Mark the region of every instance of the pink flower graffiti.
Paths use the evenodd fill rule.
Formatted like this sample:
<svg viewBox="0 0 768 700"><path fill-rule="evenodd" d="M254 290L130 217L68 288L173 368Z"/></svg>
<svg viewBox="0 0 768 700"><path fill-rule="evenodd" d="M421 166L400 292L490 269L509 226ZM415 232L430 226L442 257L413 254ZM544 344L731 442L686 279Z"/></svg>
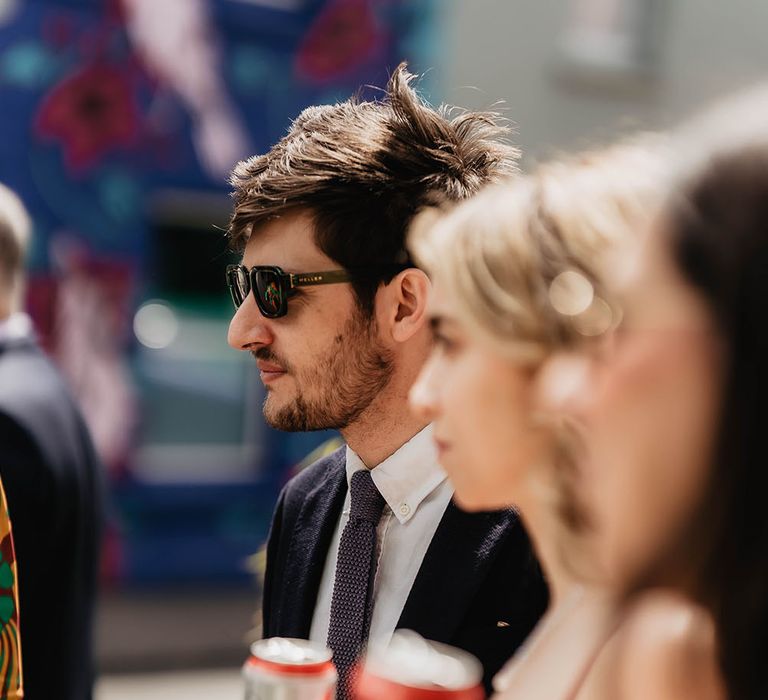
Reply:
<svg viewBox="0 0 768 700"><path fill-rule="evenodd" d="M37 116L35 126L39 136L61 143L67 168L75 172L81 172L93 166L112 150L130 147L136 142L139 131L140 114L130 79L125 71L113 66L98 63L87 66L59 82L44 98Z"/></svg>

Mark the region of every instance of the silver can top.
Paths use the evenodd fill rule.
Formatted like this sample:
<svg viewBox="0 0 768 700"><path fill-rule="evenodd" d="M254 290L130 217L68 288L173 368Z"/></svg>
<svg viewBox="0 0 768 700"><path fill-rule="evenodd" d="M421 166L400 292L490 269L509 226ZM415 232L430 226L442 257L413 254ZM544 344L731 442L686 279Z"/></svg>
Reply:
<svg viewBox="0 0 768 700"><path fill-rule="evenodd" d="M332 657L332 651L323 645L300 639L274 637L258 641L252 644L250 650L253 657L268 662L287 665L309 665L320 664L330 661Z"/></svg>

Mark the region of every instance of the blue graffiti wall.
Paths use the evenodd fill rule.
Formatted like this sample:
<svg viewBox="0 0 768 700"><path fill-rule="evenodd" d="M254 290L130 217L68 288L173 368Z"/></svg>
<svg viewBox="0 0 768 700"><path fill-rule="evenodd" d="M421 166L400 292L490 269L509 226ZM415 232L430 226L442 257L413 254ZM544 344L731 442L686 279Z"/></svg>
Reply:
<svg viewBox="0 0 768 700"><path fill-rule="evenodd" d="M28 308L42 342L60 367L80 401L109 474L113 515L105 558L105 576L122 583L246 579L242 562L264 539L274 497L293 464L331 435L282 435L268 429L260 417L261 388L250 363L225 345L230 309L222 274L229 259L224 236L229 209L227 175L235 161L270 148L305 105L340 101L356 91L375 96L392 68L405 59L417 73L434 65L436 1L429 0L0 0L0 180L18 192L34 217L34 233L29 258ZM429 73L421 88L430 93Z"/></svg>

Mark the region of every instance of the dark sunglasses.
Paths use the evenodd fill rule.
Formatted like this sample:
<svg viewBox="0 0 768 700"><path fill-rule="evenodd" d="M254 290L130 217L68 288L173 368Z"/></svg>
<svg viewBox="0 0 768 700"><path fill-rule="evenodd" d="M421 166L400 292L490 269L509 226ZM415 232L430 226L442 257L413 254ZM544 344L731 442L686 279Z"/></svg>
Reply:
<svg viewBox="0 0 768 700"><path fill-rule="evenodd" d="M288 300L296 291L297 287L343 283L374 274L396 273L406 269L407 265L389 265L372 268L357 268L353 270L342 269L307 273L286 273L278 266L255 266L249 269L241 264L226 266L226 279L235 308L238 309L252 290L258 307L262 315L268 318L277 318L287 315Z"/></svg>

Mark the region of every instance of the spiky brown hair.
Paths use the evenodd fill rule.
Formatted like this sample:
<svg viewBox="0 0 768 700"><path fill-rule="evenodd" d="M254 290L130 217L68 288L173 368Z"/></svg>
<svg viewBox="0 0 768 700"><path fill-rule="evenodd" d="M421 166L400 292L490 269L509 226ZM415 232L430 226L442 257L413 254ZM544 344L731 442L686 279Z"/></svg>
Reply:
<svg viewBox="0 0 768 700"><path fill-rule="evenodd" d="M410 85L414 78L403 63L392 73L383 100L363 101L353 98L335 105L307 107L293 123L288 133L266 154L255 156L237 165L232 175L234 208L229 231L232 247L241 249L261 225L290 211L306 210L313 215L317 247L344 267L350 269L408 262L404 241L407 228L414 215L427 205L467 198L486 184L516 173L519 151L510 143L511 129L498 114L490 112L463 112L444 106L436 110L424 102ZM392 276L384 272L377 278L356 281L353 286L361 307L370 312L377 287Z"/></svg>

